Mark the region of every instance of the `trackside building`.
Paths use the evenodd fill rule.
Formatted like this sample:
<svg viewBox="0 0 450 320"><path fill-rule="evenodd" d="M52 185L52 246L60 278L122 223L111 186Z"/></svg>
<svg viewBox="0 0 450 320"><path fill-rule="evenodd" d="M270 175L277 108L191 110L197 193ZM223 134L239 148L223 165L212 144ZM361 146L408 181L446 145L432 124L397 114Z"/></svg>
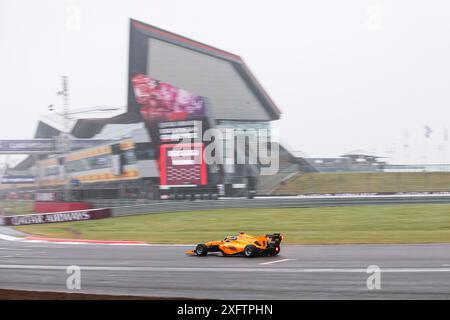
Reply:
<svg viewBox="0 0 450 320"><path fill-rule="evenodd" d="M195 197L212 198L218 195L250 195L259 190L264 193L286 176L296 172L302 167L303 171L314 170L277 143L270 147L280 149L279 170L271 177L260 176L262 164L256 163L234 164L207 164L203 158L194 163L188 158L202 152L211 141L204 141L203 136L207 129L217 129L223 133L228 129L238 129L242 132L263 129L270 134L271 121L280 119L281 112L250 70L240 56L225 51L135 20L130 20L129 51L129 70L127 79L128 95L125 112L111 117L77 119L73 124L70 134L73 139L91 139L100 142L95 146L57 154L30 156L14 169L36 173L35 190L56 190L69 185L78 198L93 198L101 191L102 197L120 197L129 196L151 198L184 198ZM54 138L61 134L61 130L45 120L40 120L34 138ZM234 153L242 152L248 156L249 150L257 147L246 139L245 150L239 150L232 146ZM182 152L175 148L184 142ZM192 143L186 143L186 138L192 138Z"/></svg>

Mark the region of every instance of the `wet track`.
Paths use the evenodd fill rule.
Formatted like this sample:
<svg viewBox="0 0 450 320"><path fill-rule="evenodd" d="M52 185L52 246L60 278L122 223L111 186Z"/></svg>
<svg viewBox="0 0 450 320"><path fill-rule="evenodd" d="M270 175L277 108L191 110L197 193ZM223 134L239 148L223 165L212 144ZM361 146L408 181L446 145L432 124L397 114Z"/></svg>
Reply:
<svg viewBox="0 0 450 320"><path fill-rule="evenodd" d="M365 299L384 298L388 299L415 298L450 299L450 244L410 245L340 245L316 246L284 245L280 256L267 258L253 258L210 256L206 257L188 257L183 252L189 247L183 246L111 246L14 242L0 240L0 288L13 289L56 291L66 291L67 266L76 265L81 266L81 289L76 292L111 294L143 295L147 296L228 299L340 299L350 298ZM370 265L378 265L381 269L381 290L368 290L366 283L368 275L365 269Z"/></svg>

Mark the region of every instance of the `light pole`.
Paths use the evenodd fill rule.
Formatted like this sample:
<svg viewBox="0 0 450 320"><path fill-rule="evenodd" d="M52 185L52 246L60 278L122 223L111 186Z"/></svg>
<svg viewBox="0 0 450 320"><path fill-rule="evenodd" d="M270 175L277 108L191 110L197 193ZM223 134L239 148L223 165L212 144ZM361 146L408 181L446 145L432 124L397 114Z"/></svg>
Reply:
<svg viewBox="0 0 450 320"><path fill-rule="evenodd" d="M62 102L63 110L62 114L63 118L63 131L57 139L57 151L61 152L62 156L60 159L62 163L58 163L61 168L62 166L63 172L59 174L61 178L64 182L63 200L67 201L70 200L70 181L66 181L67 179L67 170L65 158L66 158L66 154L70 151L71 147L71 142L69 120L69 99L68 80L68 76L63 75L61 78L62 86L61 90L57 92L57 96L62 96Z"/></svg>
<svg viewBox="0 0 450 320"><path fill-rule="evenodd" d="M78 114L84 114L97 111L113 111L120 110L120 107L98 106L75 110L71 113L69 102L69 77L64 74L61 78L61 90L55 94L62 97L62 113L55 112L55 114L62 117L63 122L61 134L55 138L56 151L60 156L61 163L59 165L63 172L59 172L60 179L64 181L64 185L63 196L64 200L71 200L70 190L71 188L71 182L67 173L66 156L72 149L72 137L70 133L71 129L70 126L71 116ZM54 105L53 104L49 105L49 111L55 111Z"/></svg>
<svg viewBox="0 0 450 320"><path fill-rule="evenodd" d="M69 109L69 102L68 77L63 75L61 79L62 81L62 90L57 92L57 96L58 95L62 96L63 102L63 112L64 128L64 132L68 133L69 127L68 121Z"/></svg>

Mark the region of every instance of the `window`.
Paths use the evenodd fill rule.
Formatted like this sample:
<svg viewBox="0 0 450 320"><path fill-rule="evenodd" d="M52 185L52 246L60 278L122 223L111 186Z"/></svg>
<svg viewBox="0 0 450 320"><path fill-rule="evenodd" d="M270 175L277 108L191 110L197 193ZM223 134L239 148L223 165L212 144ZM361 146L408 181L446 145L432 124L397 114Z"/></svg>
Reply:
<svg viewBox="0 0 450 320"><path fill-rule="evenodd" d="M155 151L151 146L149 143L137 143L135 147L135 155L138 161L139 160L154 160L155 158Z"/></svg>
<svg viewBox="0 0 450 320"><path fill-rule="evenodd" d="M123 156L123 164L125 165L129 165L134 164L137 162L137 158L134 150L126 150L128 151L124 151Z"/></svg>
<svg viewBox="0 0 450 320"><path fill-rule="evenodd" d="M58 166L53 166L51 167L47 167L44 172L45 176L58 175L59 173Z"/></svg>

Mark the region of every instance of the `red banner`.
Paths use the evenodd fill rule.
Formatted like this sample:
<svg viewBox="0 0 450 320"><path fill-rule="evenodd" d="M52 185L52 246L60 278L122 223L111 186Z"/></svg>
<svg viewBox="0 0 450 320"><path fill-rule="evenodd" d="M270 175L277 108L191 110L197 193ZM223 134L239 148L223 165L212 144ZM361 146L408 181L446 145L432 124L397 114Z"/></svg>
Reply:
<svg viewBox="0 0 450 320"><path fill-rule="evenodd" d="M62 212L80 210L85 210L92 209L92 205L87 202L51 202L39 201L35 201L33 211L37 213L43 213Z"/></svg>

